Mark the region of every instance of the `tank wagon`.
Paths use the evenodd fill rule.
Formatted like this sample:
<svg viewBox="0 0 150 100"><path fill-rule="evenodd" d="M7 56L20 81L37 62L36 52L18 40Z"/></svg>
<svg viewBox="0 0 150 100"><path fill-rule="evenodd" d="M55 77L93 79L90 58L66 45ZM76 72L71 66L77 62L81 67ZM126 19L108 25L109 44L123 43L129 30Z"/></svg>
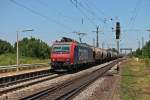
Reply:
<svg viewBox="0 0 150 100"><path fill-rule="evenodd" d="M64 37L59 41L55 41L52 46L51 55L50 57L51 61L51 65L52 69L57 70L74 70L79 69L83 67L83 65L87 65L98 64L112 60L116 59L117 58L117 54L109 50L110 51L103 49L94 47L89 45L85 43L80 43L76 41L69 38Z"/></svg>

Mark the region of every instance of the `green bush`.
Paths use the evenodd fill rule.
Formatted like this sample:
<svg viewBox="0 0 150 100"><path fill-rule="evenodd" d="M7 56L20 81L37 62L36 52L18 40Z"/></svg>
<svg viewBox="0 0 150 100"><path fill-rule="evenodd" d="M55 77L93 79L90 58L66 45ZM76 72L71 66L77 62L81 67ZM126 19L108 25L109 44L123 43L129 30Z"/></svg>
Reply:
<svg viewBox="0 0 150 100"><path fill-rule="evenodd" d="M44 42L39 39L33 38L31 37L30 39L26 38L22 39L24 40L19 41L19 55L27 57L41 58L42 59L49 58L50 52L50 47ZM15 44L15 50L16 48L16 42Z"/></svg>
<svg viewBox="0 0 150 100"><path fill-rule="evenodd" d="M8 54L1 54L0 57L0 66L5 65L12 65L16 64L16 54L6 53ZM41 63L47 63L51 61L48 59L41 59L29 57L21 57L23 56L19 57L19 64L28 64Z"/></svg>
<svg viewBox="0 0 150 100"><path fill-rule="evenodd" d="M1 54L0 57L0 65L11 65L16 64L16 54L6 53L8 54Z"/></svg>
<svg viewBox="0 0 150 100"><path fill-rule="evenodd" d="M145 61L145 65L148 67L150 67L150 59L148 58L146 58Z"/></svg>
<svg viewBox="0 0 150 100"><path fill-rule="evenodd" d="M46 43L39 39L33 38L31 37L30 39L26 38L24 38L20 41L19 42L19 56L36 58L43 59L48 59L50 54L50 48ZM10 53L16 54L16 45L17 47L16 43L17 44L16 42L13 49L13 47L10 43L6 41L0 40L0 55Z"/></svg>
<svg viewBox="0 0 150 100"><path fill-rule="evenodd" d="M13 53L14 50L13 49L12 45L8 42L0 39L0 54L9 53Z"/></svg>
<svg viewBox="0 0 150 100"><path fill-rule="evenodd" d="M150 58L150 41L148 41L142 49L137 49L135 53L134 51L134 56L141 58Z"/></svg>

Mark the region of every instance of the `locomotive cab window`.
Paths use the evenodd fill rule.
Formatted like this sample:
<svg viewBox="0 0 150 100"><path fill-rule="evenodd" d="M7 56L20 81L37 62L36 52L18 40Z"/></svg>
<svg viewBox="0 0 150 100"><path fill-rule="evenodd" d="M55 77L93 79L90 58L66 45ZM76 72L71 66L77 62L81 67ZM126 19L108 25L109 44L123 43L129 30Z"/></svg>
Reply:
<svg viewBox="0 0 150 100"><path fill-rule="evenodd" d="M62 51L69 51L69 46L62 46Z"/></svg>
<svg viewBox="0 0 150 100"><path fill-rule="evenodd" d="M68 45L61 44L63 45L54 45L53 48L53 52L69 52L70 50L70 46Z"/></svg>

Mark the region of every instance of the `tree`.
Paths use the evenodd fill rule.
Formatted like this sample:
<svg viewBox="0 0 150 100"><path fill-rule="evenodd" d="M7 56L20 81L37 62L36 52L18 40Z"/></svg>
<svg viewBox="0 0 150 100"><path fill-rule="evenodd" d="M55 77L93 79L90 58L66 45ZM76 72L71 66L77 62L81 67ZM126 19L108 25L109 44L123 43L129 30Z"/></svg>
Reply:
<svg viewBox="0 0 150 100"><path fill-rule="evenodd" d="M137 57L142 55L142 50L140 50L139 47L136 51L136 55L134 56L138 56Z"/></svg>
<svg viewBox="0 0 150 100"><path fill-rule="evenodd" d="M117 52L119 51L114 48L109 49L114 52L119 53Z"/></svg>
<svg viewBox="0 0 150 100"><path fill-rule="evenodd" d="M49 57L50 53L50 49L48 45L44 42L39 39L33 38L31 37L30 39L26 38L23 38L23 40L19 41L19 55L30 57L40 58L44 59ZM16 42L15 44L15 49L16 47Z"/></svg>
<svg viewBox="0 0 150 100"><path fill-rule="evenodd" d="M147 58L150 58L150 41L146 43L146 44L142 49L142 55Z"/></svg>
<svg viewBox="0 0 150 100"><path fill-rule="evenodd" d="M0 54L8 53L12 53L14 51L12 45L8 42L0 39Z"/></svg>
<svg viewBox="0 0 150 100"><path fill-rule="evenodd" d="M150 41L148 41L142 49L137 49L135 53L135 56L140 57L146 58L150 58Z"/></svg>

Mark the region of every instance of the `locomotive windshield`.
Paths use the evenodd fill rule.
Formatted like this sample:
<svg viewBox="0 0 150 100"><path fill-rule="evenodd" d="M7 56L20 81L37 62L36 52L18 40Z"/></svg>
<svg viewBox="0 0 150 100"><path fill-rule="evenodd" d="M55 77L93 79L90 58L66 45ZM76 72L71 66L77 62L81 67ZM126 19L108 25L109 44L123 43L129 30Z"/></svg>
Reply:
<svg viewBox="0 0 150 100"><path fill-rule="evenodd" d="M69 52L70 48L69 45L66 45L62 44L60 45L53 45L53 52Z"/></svg>

